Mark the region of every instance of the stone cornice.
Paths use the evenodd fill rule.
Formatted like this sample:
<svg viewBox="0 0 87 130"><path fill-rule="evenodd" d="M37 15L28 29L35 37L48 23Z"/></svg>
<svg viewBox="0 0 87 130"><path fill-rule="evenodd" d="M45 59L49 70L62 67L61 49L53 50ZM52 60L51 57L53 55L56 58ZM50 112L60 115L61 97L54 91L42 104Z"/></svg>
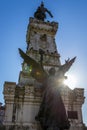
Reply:
<svg viewBox="0 0 87 130"><path fill-rule="evenodd" d="M35 27L33 28L43 31L41 30L51 31L49 32L54 32L55 35L56 32L58 27L58 23L56 22L50 22L48 21L46 22L39 20L36 19L31 17L30 20L30 27Z"/></svg>
<svg viewBox="0 0 87 130"><path fill-rule="evenodd" d="M5 81L4 85L16 85L16 82L13 82Z"/></svg>

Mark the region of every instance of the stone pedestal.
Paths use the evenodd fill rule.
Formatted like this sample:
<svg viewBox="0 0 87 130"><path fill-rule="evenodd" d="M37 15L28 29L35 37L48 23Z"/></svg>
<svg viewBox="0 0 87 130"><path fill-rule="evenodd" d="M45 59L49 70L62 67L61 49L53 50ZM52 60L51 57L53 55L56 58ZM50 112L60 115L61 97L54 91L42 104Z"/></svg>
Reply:
<svg viewBox="0 0 87 130"><path fill-rule="evenodd" d="M35 116L37 115L41 101L42 93L42 89L39 87L35 87L31 85L26 85L21 87L21 86L16 85L16 83L9 82L5 82L4 87L4 94L5 98L6 106L5 114L4 125L10 127L16 127L17 130L19 130L19 126L22 130L22 126L28 129L29 128L34 129L36 130L38 126L40 128L39 122L36 122L35 120ZM82 105L84 102L84 89L78 88L74 88L76 89L72 90L68 87L67 86L63 86L61 89L61 94L66 110L67 114L69 114L71 111L71 115L68 115L69 117L70 123L71 125L70 130L83 130L83 126L82 111ZM76 115L72 115L73 114L72 113L74 114Z"/></svg>

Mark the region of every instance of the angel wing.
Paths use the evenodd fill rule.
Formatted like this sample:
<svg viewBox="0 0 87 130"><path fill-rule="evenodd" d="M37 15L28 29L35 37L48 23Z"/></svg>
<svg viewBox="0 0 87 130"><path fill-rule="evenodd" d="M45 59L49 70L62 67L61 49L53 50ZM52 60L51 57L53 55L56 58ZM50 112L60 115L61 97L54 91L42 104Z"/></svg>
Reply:
<svg viewBox="0 0 87 130"><path fill-rule="evenodd" d="M60 70L65 74L70 68L74 62L76 58L75 56L74 58L73 58L70 60L68 59L65 64L60 66L59 70Z"/></svg>
<svg viewBox="0 0 87 130"><path fill-rule="evenodd" d="M20 56L24 59L24 63L25 61L29 67L30 65L32 68L31 73L30 73L33 78L34 78L39 82L43 82L43 81L47 76L47 74L41 65L32 58L25 53L19 48L19 50Z"/></svg>

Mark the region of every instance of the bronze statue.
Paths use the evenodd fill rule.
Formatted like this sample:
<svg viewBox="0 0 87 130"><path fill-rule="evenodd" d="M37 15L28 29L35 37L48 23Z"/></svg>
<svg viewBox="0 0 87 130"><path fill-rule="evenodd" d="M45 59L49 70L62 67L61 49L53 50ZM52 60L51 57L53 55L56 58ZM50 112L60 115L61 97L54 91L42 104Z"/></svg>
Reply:
<svg viewBox="0 0 87 130"><path fill-rule="evenodd" d="M74 62L76 57L72 58L74 59L69 60L63 65L59 66L59 70L58 70L56 75L55 73L55 68L51 68L49 71L49 74L47 74L42 65L42 60L40 64L26 54L20 49L19 48L19 52L21 56L27 64L32 66L31 76L37 80L38 82L42 83L43 91L42 104L41 102L40 108L38 114L39 115L36 115L35 119L40 122L40 124L43 130L51 129L54 130L60 130L69 129L70 125L68 118L66 114L66 112L64 104L62 100L60 92L63 82L63 81L65 78L64 74L66 73Z"/></svg>
<svg viewBox="0 0 87 130"><path fill-rule="evenodd" d="M44 7L44 3L42 2L40 6L38 7L36 12L34 13L34 17L38 19L39 20L45 21L44 20L46 17L46 11L52 18L53 16L49 10L48 12L48 9Z"/></svg>

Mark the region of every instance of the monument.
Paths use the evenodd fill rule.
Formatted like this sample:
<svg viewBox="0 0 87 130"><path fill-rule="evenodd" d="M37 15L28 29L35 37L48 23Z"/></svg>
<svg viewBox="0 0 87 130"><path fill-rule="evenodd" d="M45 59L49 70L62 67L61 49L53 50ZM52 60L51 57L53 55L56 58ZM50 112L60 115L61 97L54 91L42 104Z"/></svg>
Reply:
<svg viewBox="0 0 87 130"><path fill-rule="evenodd" d="M67 86L63 84L63 82L66 77L64 74L68 71L74 62L76 58L77 57L75 57L70 60L66 60L65 64L61 66L60 55L56 46L55 36L58 29L58 24L57 22L53 22L45 21L46 15L47 12L52 18L53 16L49 10L48 9L44 7L43 1L34 14L34 17L30 17L29 22L27 29L26 40L27 44L27 48L26 53L19 49L19 52L21 56L24 60L22 64L22 71L20 71L18 83L12 82L5 82L4 85L4 96L6 108L5 109L5 116L4 121L3 123L6 128L6 130L11 130L9 129L16 130L45 130L52 129L62 130L66 129L75 130L83 130L84 122L83 124L82 113L82 105L84 102L84 89L82 88L76 88L72 90Z"/></svg>

